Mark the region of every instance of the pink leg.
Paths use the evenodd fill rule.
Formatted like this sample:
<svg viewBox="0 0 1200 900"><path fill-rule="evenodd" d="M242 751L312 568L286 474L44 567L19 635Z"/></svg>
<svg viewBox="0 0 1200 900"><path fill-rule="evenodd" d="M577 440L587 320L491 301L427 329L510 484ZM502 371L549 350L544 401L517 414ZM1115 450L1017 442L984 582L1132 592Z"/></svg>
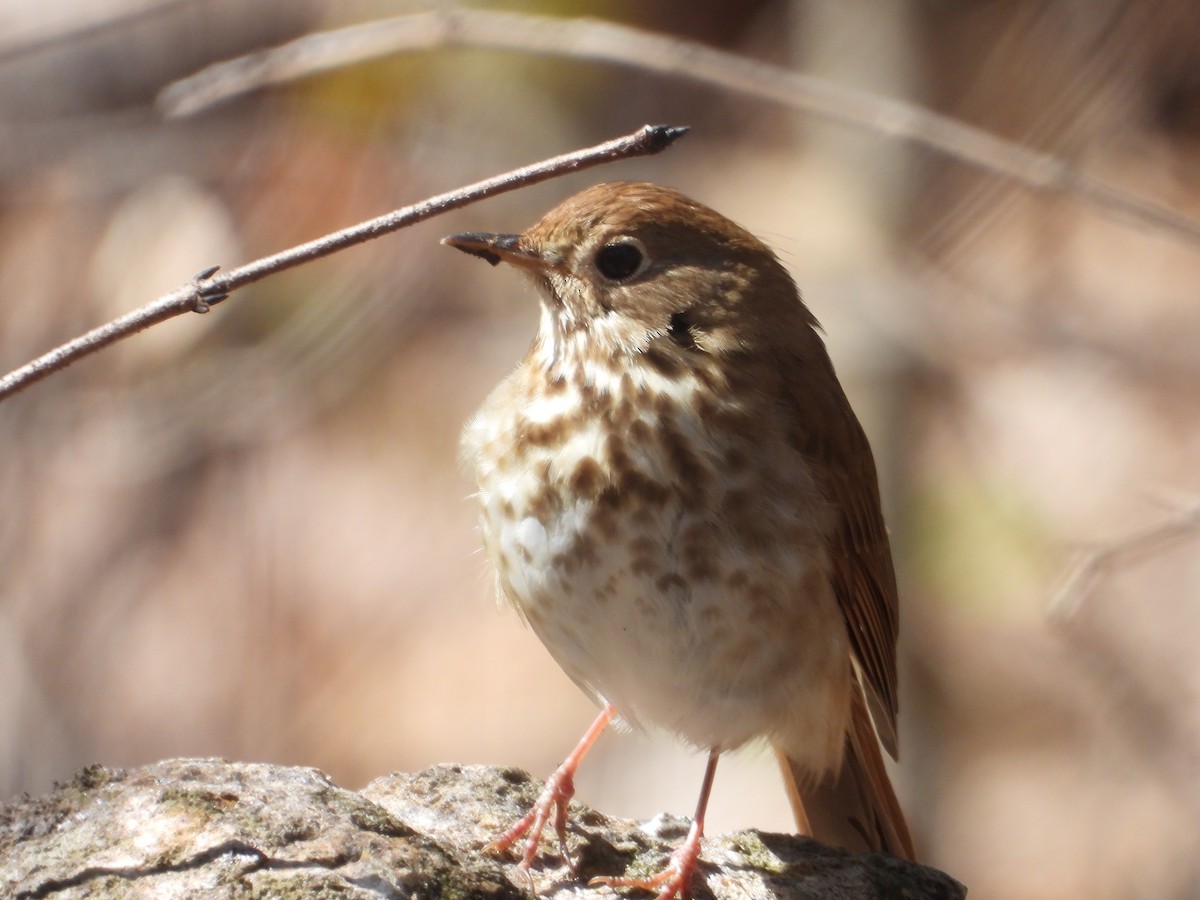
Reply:
<svg viewBox="0 0 1200 900"><path fill-rule="evenodd" d="M537 853L541 834L550 816L551 810L555 810L555 827L563 859L573 870L574 866L569 856L566 838L568 805L575 791L573 779L580 762L615 715L616 709L608 703L573 750L549 778L541 795L528 814L490 844L488 849L497 852L505 851L524 835L528 835L519 869L528 872Z"/></svg>
<svg viewBox="0 0 1200 900"><path fill-rule="evenodd" d="M693 822L685 841L672 855L667 867L656 875L645 879L630 879L606 877L594 878L589 883L618 887L634 887L650 891L659 890L657 900L670 900L677 896L682 900L691 900L691 885L700 853L706 810L714 779L720 751L714 749L710 753Z"/></svg>

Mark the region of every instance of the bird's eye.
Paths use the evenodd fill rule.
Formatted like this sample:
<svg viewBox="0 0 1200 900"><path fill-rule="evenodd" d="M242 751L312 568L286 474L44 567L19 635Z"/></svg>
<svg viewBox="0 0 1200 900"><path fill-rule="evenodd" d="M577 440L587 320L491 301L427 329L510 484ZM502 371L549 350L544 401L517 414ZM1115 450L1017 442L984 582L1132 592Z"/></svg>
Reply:
<svg viewBox="0 0 1200 900"><path fill-rule="evenodd" d="M597 251L595 258L596 269L604 278L617 282L626 280L641 271L646 261L645 253L639 242L627 239L609 243Z"/></svg>

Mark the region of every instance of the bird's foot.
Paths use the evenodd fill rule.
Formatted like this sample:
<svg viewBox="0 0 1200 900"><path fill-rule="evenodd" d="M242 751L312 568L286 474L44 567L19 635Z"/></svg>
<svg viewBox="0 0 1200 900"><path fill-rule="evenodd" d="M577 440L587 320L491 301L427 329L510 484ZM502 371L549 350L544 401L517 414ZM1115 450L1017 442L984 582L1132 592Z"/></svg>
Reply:
<svg viewBox="0 0 1200 900"><path fill-rule="evenodd" d="M693 822L685 841L672 855L668 864L661 872L647 878L596 877L590 880L588 885L602 885L612 887L633 887L657 893L657 900L691 900L691 886L700 854L702 830L701 822Z"/></svg>
<svg viewBox="0 0 1200 900"><path fill-rule="evenodd" d="M555 828L563 860L574 873L575 868L569 854L567 842L567 818L569 801L575 793L574 780L574 767L564 763L550 776L541 794L529 813L489 844L486 849L494 853L503 853L522 838L526 838L519 869L528 874L537 853L542 833L553 811Z"/></svg>

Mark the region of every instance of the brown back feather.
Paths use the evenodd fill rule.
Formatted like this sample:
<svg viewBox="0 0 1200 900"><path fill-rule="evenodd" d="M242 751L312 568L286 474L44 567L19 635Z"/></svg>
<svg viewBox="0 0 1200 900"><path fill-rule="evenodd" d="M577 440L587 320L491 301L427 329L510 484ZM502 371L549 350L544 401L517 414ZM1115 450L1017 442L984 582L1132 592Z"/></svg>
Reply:
<svg viewBox="0 0 1200 900"><path fill-rule="evenodd" d="M789 401L797 406L795 444L814 465L829 501L837 510L837 525L831 535L830 549L835 593L845 619L854 655L862 678L868 707L881 741L893 759L898 757L896 718L898 712L896 646L898 631L898 593L887 532L882 515L876 470L869 443L842 390L819 335L810 329L808 341L789 362L800 369L799 376L788 378ZM804 369L825 370L827 377L817 377L817 370L806 375Z"/></svg>

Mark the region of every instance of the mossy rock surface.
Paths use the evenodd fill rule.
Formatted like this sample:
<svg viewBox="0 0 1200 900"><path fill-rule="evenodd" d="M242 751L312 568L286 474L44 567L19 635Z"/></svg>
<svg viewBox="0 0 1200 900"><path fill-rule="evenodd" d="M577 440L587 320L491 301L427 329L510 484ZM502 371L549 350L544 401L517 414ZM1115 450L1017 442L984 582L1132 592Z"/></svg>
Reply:
<svg viewBox="0 0 1200 900"><path fill-rule="evenodd" d="M485 853L487 842L527 810L541 785L517 770L447 765L379 778L360 792L343 789L315 769L184 758L126 771L90 766L42 797L19 799L0 808L0 896L19 898L426 898L527 900L531 885L512 861ZM800 837L745 832L706 840L695 900L746 898L960 898L966 892L941 872L881 856L845 854ZM615 897L613 890L586 886L592 876L655 871L686 832L687 822L662 816L648 825L614 820L573 803L569 841L575 872L559 858L552 833L546 836L532 874L538 897Z"/></svg>

